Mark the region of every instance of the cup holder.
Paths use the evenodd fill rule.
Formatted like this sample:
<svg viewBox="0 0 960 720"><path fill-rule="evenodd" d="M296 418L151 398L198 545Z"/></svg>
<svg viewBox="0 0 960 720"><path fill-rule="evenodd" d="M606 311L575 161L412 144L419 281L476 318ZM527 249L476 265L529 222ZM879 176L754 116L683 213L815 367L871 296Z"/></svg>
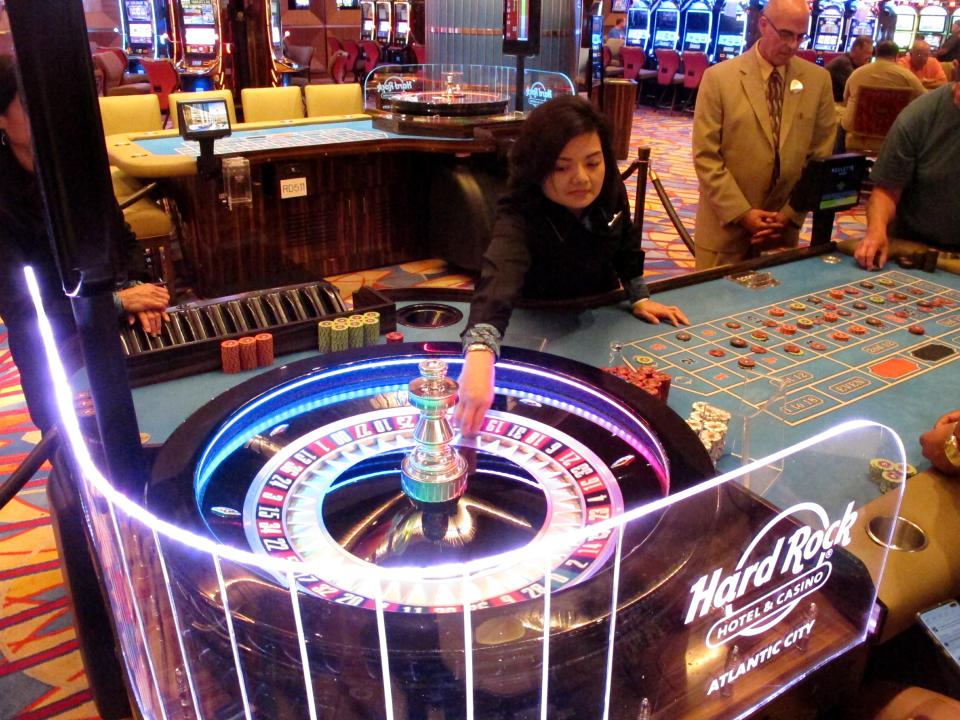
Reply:
<svg viewBox="0 0 960 720"><path fill-rule="evenodd" d="M916 524L900 516L893 517L880 515L874 517L868 521L866 529L868 536L877 544L891 549L907 552L916 552L924 549L927 544L927 538L925 532Z"/></svg>
<svg viewBox="0 0 960 720"><path fill-rule="evenodd" d="M408 327L421 328L439 328L449 326L457 323L463 318L463 312L451 306L437 303L420 303L397 309L397 323Z"/></svg>

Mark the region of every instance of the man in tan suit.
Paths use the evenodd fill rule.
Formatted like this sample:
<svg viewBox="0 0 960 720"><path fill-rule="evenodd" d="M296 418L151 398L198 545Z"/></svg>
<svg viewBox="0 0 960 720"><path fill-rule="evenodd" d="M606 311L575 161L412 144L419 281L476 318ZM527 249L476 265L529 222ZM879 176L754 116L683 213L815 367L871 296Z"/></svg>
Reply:
<svg viewBox="0 0 960 720"><path fill-rule="evenodd" d="M789 196L808 159L829 156L834 142L836 119L830 74L824 69L794 56L807 31L809 12L806 0L770 0L758 23L760 35L754 46L742 55L710 67L703 76L697 98L693 131L693 158L701 189L695 227L696 268L703 269L756 256L763 249L796 245L804 216L788 206Z"/></svg>

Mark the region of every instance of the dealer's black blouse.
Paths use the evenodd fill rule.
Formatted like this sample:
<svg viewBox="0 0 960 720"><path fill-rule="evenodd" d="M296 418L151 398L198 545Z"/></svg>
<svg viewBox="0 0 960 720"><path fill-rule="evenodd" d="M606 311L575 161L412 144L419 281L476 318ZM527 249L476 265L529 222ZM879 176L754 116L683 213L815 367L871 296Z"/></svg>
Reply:
<svg viewBox="0 0 960 720"><path fill-rule="evenodd" d="M567 208L549 200L539 188L523 188L511 191L499 201L492 239L484 255L481 274L471 305L466 339L476 325L492 325L503 336L517 297L546 300L575 298L600 294L616 289L621 282L631 302L649 296L642 278L644 254L640 247L640 235L630 219L629 206L624 185L619 182L619 191L613 194L613 202L604 202L604 192L579 219Z"/></svg>

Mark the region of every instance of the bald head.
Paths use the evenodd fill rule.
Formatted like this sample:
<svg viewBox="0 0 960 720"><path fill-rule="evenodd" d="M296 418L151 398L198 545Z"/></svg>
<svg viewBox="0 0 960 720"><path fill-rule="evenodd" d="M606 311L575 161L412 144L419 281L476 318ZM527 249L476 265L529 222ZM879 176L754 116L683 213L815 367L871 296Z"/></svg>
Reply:
<svg viewBox="0 0 960 720"><path fill-rule="evenodd" d="M770 0L765 9L759 23L760 35L757 44L757 49L766 60L775 66L785 65L795 55L799 45L804 40L808 30L809 10L806 0Z"/></svg>
<svg viewBox="0 0 960 720"><path fill-rule="evenodd" d="M910 52L910 63L912 68L916 70L922 69L926 64L931 55L931 50L929 45L926 41L917 39L914 43Z"/></svg>

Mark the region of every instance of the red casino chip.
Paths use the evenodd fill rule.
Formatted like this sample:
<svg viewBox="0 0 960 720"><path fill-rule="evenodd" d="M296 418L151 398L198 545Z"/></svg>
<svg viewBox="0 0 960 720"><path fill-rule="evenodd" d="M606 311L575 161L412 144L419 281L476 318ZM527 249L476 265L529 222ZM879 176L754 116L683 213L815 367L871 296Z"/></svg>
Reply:
<svg viewBox="0 0 960 720"><path fill-rule="evenodd" d="M899 318L910 318L910 312L906 310L898 310L893 313L893 315Z"/></svg>
<svg viewBox="0 0 960 720"><path fill-rule="evenodd" d="M850 336L845 333L840 331L836 331L829 335L830 338L841 342L845 342L850 340Z"/></svg>
<svg viewBox="0 0 960 720"><path fill-rule="evenodd" d="M766 341L769 337L768 333L762 330L758 330L751 331L751 337L757 340Z"/></svg>
<svg viewBox="0 0 960 720"><path fill-rule="evenodd" d="M844 291L841 289L832 289L828 291L829 296L834 299L844 299Z"/></svg>
<svg viewBox="0 0 960 720"><path fill-rule="evenodd" d="M821 342L812 340L808 342L808 346L813 350L818 351L824 351L828 349L828 346Z"/></svg>
<svg viewBox="0 0 960 720"><path fill-rule="evenodd" d="M860 294L860 290L854 287L843 287L843 292L848 295L855 296Z"/></svg>
<svg viewBox="0 0 960 720"><path fill-rule="evenodd" d="M713 348L708 350L708 354L713 357L717 357L718 358L726 356L726 352L719 348Z"/></svg>
<svg viewBox="0 0 960 720"><path fill-rule="evenodd" d="M770 319L766 319L762 321L762 325L766 327L773 328L778 327L780 323L778 321Z"/></svg>
<svg viewBox="0 0 960 720"><path fill-rule="evenodd" d="M757 354L763 354L768 352L767 348L759 345L754 345L750 347L750 352Z"/></svg>
<svg viewBox="0 0 960 720"><path fill-rule="evenodd" d="M783 317L786 313L785 309L778 307L774 307L769 309L768 313L774 317Z"/></svg>
<svg viewBox="0 0 960 720"><path fill-rule="evenodd" d="M832 312L825 312L823 315L823 319L827 322L833 323L838 321L839 317L838 313Z"/></svg>
<svg viewBox="0 0 960 720"><path fill-rule="evenodd" d="M925 294L925 291L919 288L913 287L909 289L910 293L916 296L921 296Z"/></svg>
<svg viewBox="0 0 960 720"><path fill-rule="evenodd" d="M260 333L253 337L256 343L257 359L258 366L263 367L272 365L274 361L274 350L273 335L270 333Z"/></svg>
<svg viewBox="0 0 960 720"><path fill-rule="evenodd" d="M240 366L242 370L251 370L257 368L257 353L256 340L251 336L246 336L238 339L239 347Z"/></svg>
<svg viewBox="0 0 960 720"><path fill-rule="evenodd" d="M756 361L748 356L745 356L738 359L738 365L742 368L752 368L756 366Z"/></svg>
<svg viewBox="0 0 960 720"><path fill-rule="evenodd" d="M832 303L825 303L823 306L823 310L828 311L836 311L838 306L836 304Z"/></svg>
<svg viewBox="0 0 960 720"><path fill-rule="evenodd" d="M912 334L921 335L925 334L925 330L924 326L917 324L907 327L908 331Z"/></svg>
<svg viewBox="0 0 960 720"><path fill-rule="evenodd" d="M803 349L798 345L792 343L789 343L783 346L784 351L790 354L797 355L803 355Z"/></svg>
<svg viewBox="0 0 960 720"><path fill-rule="evenodd" d="M404 339L403 333L397 331L386 333L385 338L387 343L403 343Z"/></svg>
<svg viewBox="0 0 960 720"><path fill-rule="evenodd" d="M220 343L222 369L224 373L237 373L241 371L240 352L239 344L237 340L226 340Z"/></svg>
<svg viewBox="0 0 960 720"><path fill-rule="evenodd" d="M847 332L856 335L863 335L867 333L867 328L861 325L852 325L847 328Z"/></svg>
<svg viewBox="0 0 960 720"><path fill-rule="evenodd" d="M783 324L777 329L781 334L788 335L794 335L797 331L797 326L790 324Z"/></svg>

